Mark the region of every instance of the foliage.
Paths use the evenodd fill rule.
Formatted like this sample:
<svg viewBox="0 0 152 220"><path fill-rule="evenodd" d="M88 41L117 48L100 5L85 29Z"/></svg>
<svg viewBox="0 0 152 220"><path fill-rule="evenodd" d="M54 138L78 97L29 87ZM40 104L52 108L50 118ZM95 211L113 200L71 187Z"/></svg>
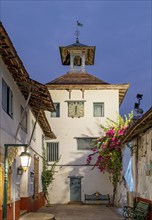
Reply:
<svg viewBox="0 0 152 220"><path fill-rule="evenodd" d="M54 179L54 175L56 171L55 172L56 165L59 161L59 160L56 161L52 164L50 169L48 169L48 167L46 157L46 150L44 146L43 148L43 168L41 177L42 181L42 187L45 198L48 204L49 204L48 193L49 195L48 190L48 188L51 183L52 185L52 183Z"/></svg>
<svg viewBox="0 0 152 220"><path fill-rule="evenodd" d="M125 114L124 118L119 115L117 117L116 122L115 122L108 118L106 127L100 125L104 132L104 135L96 140L95 141L95 148L93 149L93 153L88 156L87 160L87 164L90 164L91 160L94 155L97 155L97 157L95 165L102 173L107 172L110 174L110 179L113 185L113 203L114 201L117 187L117 183L119 182L121 176L122 164L122 159L121 144L123 139L126 132L126 130L133 116L132 112L131 114L128 114L128 118Z"/></svg>

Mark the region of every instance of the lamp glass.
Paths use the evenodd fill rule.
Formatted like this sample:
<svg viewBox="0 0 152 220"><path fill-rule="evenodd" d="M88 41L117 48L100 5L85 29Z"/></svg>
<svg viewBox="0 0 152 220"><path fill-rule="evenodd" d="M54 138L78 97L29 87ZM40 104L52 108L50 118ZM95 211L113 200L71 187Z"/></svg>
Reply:
<svg viewBox="0 0 152 220"><path fill-rule="evenodd" d="M31 158L30 152L29 154L27 151L26 151L25 151L21 153L20 157L21 161L21 165L24 171L26 171L29 166L30 168Z"/></svg>

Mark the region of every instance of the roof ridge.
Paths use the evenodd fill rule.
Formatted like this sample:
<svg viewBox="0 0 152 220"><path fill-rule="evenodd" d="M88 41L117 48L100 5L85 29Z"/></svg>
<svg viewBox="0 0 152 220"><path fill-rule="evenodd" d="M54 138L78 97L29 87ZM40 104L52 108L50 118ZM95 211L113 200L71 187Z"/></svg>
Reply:
<svg viewBox="0 0 152 220"><path fill-rule="evenodd" d="M62 75L55 79L47 83L46 84L46 85L53 84L59 85L66 84L82 84L80 85L85 84L83 85L88 84L110 84L97 77L87 72L67 72L66 74Z"/></svg>

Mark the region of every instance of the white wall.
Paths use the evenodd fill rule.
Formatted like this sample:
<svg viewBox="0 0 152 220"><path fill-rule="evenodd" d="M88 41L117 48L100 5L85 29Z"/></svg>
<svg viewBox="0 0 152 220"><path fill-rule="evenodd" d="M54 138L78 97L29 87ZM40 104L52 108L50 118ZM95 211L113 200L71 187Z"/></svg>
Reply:
<svg viewBox="0 0 152 220"><path fill-rule="evenodd" d="M131 205L133 205L133 201L134 197L140 197L145 199L152 200L152 151L151 147L152 141L152 129L150 129L140 136L141 138L136 139L132 140L129 144L133 149L133 154L129 156L129 153L125 151L123 152L124 156L125 163L123 163L124 166L123 173L127 181L125 183L122 179L118 187L117 194L117 200L116 202L118 206ZM131 161L131 167L129 167L130 163ZM125 169L127 166L127 170ZM130 159L129 161L127 160Z"/></svg>
<svg viewBox="0 0 152 220"><path fill-rule="evenodd" d="M50 185L49 189L49 193L50 203L53 204L65 204L69 202L70 200L70 180L69 176L80 176L84 178L81 178L81 199L83 203L84 201L84 194L92 194L96 192L100 192L102 194L108 194L112 195L112 185L110 181L109 182L109 178L108 174L102 174L95 168L93 171L91 166L75 166L77 167L71 166L60 166L56 168L57 173L55 175L55 180L54 180L52 185Z"/></svg>
<svg viewBox="0 0 152 220"><path fill-rule="evenodd" d="M82 202L84 198L84 193L90 194L98 191L104 194L108 193L112 196L112 186L110 182L107 174L101 174L97 169L91 170L92 167L80 166L86 163L87 155L92 152L88 150L77 150L77 145L75 137L99 137L103 132L99 124L105 125L106 119L107 117L115 120L119 111L119 99L117 90L86 90L84 93L84 99L82 97L82 92L79 90L72 90L71 95L71 99L69 99L69 92L64 90L50 90L51 95L54 102L60 102L60 118L51 118L50 113L46 112L47 118L57 138L54 142L59 142L59 152L61 156L59 163L61 167L56 175L53 185L49 189L51 203L66 203L70 201L69 194L70 187L69 184L69 180L68 176L77 176L81 175L85 178L82 178ZM78 118L74 118L68 117L68 104L66 101L72 100L81 100L85 101L84 104L84 117ZM104 117L93 117L93 102L104 102L105 108L105 113ZM61 166L63 165L69 165L67 166ZM74 165L80 165L78 166L72 166Z"/></svg>
<svg viewBox="0 0 152 220"><path fill-rule="evenodd" d="M18 125L20 121L20 108L21 104L24 108L26 102L18 87L14 81L14 80L10 74L6 66L0 58L0 149L3 155L4 153L4 144L16 144L14 143L21 144L28 144L29 142L32 131L32 118L35 122L35 119L31 111L29 105L27 109L28 116L27 129L27 133L20 128L20 129L17 136L17 140L15 140L15 136ZM34 166L33 161L33 157L35 153L33 151L29 150L32 156L32 159L31 166L28 171L25 172L21 177L17 175L17 171L15 170L20 164L19 158L17 156L16 161L16 162L12 164L12 196L13 198L15 194L16 199L19 199L20 196L26 197L33 194L33 183L30 176L30 171L32 171ZM13 93L13 116L12 118L3 110L2 105L2 80L3 78L12 91ZM31 147L37 152L41 155L42 155L42 136L43 132L41 128L37 122L36 129L36 140L31 142ZM39 192L43 191L42 190L41 179L42 164L42 160L40 156L39 159ZM22 150L23 152L23 148L18 148L18 156ZM15 185L16 187L13 186Z"/></svg>
<svg viewBox="0 0 152 220"><path fill-rule="evenodd" d="M152 128L146 132L141 138L141 141L139 145L138 152L138 165L137 186L137 193L138 197L141 197L147 199L152 200L152 148L151 150L152 144ZM135 169L134 171L134 176L135 174Z"/></svg>

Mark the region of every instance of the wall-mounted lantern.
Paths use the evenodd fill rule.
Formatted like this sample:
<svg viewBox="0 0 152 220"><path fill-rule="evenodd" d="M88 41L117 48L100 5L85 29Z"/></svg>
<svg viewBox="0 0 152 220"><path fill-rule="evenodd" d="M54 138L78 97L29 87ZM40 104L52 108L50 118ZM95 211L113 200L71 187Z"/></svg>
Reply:
<svg viewBox="0 0 152 220"><path fill-rule="evenodd" d="M21 164L21 166L23 170L24 171L28 170L26 169L30 167L31 160L31 156L29 152L27 152L27 148L25 148L25 151L20 154Z"/></svg>
<svg viewBox="0 0 152 220"><path fill-rule="evenodd" d="M28 145L26 144L4 144L4 188L3 205L3 220L7 220L7 197L8 181L8 148L11 147L25 147L24 153L23 151L20 156L21 160L22 171L23 169L25 172L30 165L31 160L31 156L29 152L27 152L27 149Z"/></svg>

